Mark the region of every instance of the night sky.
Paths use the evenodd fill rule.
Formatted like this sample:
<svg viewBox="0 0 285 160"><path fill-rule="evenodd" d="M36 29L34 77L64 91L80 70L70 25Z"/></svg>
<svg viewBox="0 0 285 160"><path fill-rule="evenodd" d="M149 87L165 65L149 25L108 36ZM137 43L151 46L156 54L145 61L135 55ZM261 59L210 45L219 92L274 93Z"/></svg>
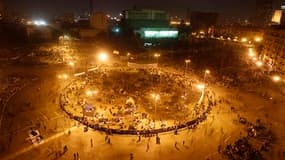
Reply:
<svg viewBox="0 0 285 160"><path fill-rule="evenodd" d="M222 15L228 17L232 17L230 16L245 18L250 17L254 12L255 4L255 0L94 0L94 11L103 11L112 15L116 15L122 11L123 9L132 8L133 6L137 6L137 8L146 8L163 9L167 11L172 15L184 16L186 13L186 9L189 8L190 10L201 11L218 12ZM83 13L84 11L88 11L89 5L89 0L4 0L7 8L11 11L18 13L23 14L34 17L44 17L57 15L66 12L73 12L77 14Z"/></svg>

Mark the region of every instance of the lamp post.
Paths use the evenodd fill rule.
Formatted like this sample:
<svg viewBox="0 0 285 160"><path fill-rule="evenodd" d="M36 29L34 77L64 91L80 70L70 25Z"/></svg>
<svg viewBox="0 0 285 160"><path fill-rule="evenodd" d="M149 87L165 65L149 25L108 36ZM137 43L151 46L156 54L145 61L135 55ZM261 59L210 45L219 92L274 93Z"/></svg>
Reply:
<svg viewBox="0 0 285 160"><path fill-rule="evenodd" d="M280 82L281 81L281 77L277 75L276 75L272 77L272 80L275 82Z"/></svg>
<svg viewBox="0 0 285 160"><path fill-rule="evenodd" d="M206 75L209 74L210 74L210 70L206 69L204 73L204 80L203 80L205 84L206 79Z"/></svg>
<svg viewBox="0 0 285 160"><path fill-rule="evenodd" d="M75 67L75 62L71 61L67 64L72 68L72 72L74 73Z"/></svg>
<svg viewBox="0 0 285 160"><path fill-rule="evenodd" d="M262 67L263 65L264 64L260 61L257 61L256 63L257 67Z"/></svg>
<svg viewBox="0 0 285 160"><path fill-rule="evenodd" d="M160 99L160 95L155 93L151 95L154 101L155 112L155 116L156 116L156 113L157 103ZM154 119L154 130L155 128L155 118Z"/></svg>
<svg viewBox="0 0 285 160"><path fill-rule="evenodd" d="M196 86L198 90L202 92L201 96L198 102L199 106L202 102L204 97L205 89L206 88L205 84L199 84Z"/></svg>
<svg viewBox="0 0 285 160"><path fill-rule="evenodd" d="M108 54L104 52L100 52L97 57L97 59L101 62L107 62L109 58Z"/></svg>
<svg viewBox="0 0 285 160"><path fill-rule="evenodd" d="M158 66L159 58L161 55L159 53L155 53L154 56L154 58L156 58L157 67Z"/></svg>
<svg viewBox="0 0 285 160"><path fill-rule="evenodd" d="M105 52L99 52L97 56L97 60L101 63L105 63L108 62L109 58L109 55Z"/></svg>
<svg viewBox="0 0 285 160"><path fill-rule="evenodd" d="M186 67L185 70L185 74L188 70L188 64L192 62L191 61L190 59L186 59L185 62Z"/></svg>

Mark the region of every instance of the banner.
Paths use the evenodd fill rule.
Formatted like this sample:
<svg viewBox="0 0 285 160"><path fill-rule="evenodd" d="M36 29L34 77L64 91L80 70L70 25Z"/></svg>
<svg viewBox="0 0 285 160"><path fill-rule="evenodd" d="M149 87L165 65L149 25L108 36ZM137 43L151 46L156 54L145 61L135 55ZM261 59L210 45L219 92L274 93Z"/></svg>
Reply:
<svg viewBox="0 0 285 160"><path fill-rule="evenodd" d="M128 67L140 69L144 69L157 68L158 66L158 64L157 63L147 64L142 64L132 63L128 62Z"/></svg>

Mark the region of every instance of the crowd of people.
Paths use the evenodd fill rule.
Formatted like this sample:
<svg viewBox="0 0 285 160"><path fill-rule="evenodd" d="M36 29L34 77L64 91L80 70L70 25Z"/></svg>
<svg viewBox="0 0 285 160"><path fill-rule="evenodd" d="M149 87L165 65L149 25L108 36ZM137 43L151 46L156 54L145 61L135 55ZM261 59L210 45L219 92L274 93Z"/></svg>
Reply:
<svg viewBox="0 0 285 160"><path fill-rule="evenodd" d="M253 124L249 122L244 118L240 117L240 123L246 125L247 129L247 136L243 137L237 140L234 144L230 144L226 146L226 148L222 151L218 151L223 153L223 155L232 160L241 160L239 159L245 160L249 160L256 159L260 160L264 159L262 155L262 151L263 152L269 151L271 146L273 142L273 136L269 129L265 127L266 126L260 122L262 121L258 120L257 120L255 124ZM257 141L255 141L251 140L253 139Z"/></svg>
<svg viewBox="0 0 285 160"><path fill-rule="evenodd" d="M110 121L114 121L115 125L122 124L121 119L117 119L113 117L104 117L101 115L92 117L86 116L82 114L77 114L73 111L71 111L69 107L81 103L77 101L72 102L76 97L80 97L80 93L79 90L81 89L93 79L93 77L100 77L97 75L95 76L88 76L81 79L81 82L76 82L67 87L65 91L61 96L61 107L71 118L76 120L95 130L100 130L108 133L125 134L131 134L135 135L139 134L146 135L150 135L157 134L163 132L173 131L177 132L179 129L184 128L194 129L200 123L207 119L207 115L210 113L213 106L217 105L216 101L215 101L213 92L206 91L204 103L193 106L193 119L186 119L182 121L175 121L172 123L163 123L163 119L158 122L161 125L154 127L155 120L150 117L146 116L137 116L138 114L134 115L131 111L130 115L134 123L129 124L129 126L125 125L125 126L121 125L118 127L110 127ZM183 75L179 75L178 73L172 74L165 74L161 72L157 72L160 76L164 76L163 80L168 79L168 83L172 78L176 82L183 86L187 84L191 87L193 82L192 80L185 80ZM118 113L114 111L114 106L108 109L103 107L105 112L108 111L112 114L109 115L115 115ZM143 126L143 121L147 125ZM111 101L110 106L114 105ZM83 79L86 82L81 83ZM143 127L137 127L141 125ZM98 118L101 117L101 119ZM93 119L96 118L96 120Z"/></svg>

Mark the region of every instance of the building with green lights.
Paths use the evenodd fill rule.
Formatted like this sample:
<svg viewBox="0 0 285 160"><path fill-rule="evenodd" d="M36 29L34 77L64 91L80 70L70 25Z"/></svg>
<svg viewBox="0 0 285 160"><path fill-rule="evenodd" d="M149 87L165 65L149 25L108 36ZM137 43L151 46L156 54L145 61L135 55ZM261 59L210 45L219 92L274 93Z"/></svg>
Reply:
<svg viewBox="0 0 285 160"><path fill-rule="evenodd" d="M164 11L160 10L144 9L129 9L131 10L127 10L123 11L123 16L122 23L124 23L123 27L124 26L130 29L145 43L150 43L148 44L156 43L161 41L170 40L174 40L178 39L178 35L179 33L177 29L178 28L174 28L169 25L169 18L168 14Z"/></svg>
<svg viewBox="0 0 285 160"><path fill-rule="evenodd" d="M135 30L135 32L138 36L139 34L141 38L146 39L174 39L178 38L178 33L177 29L167 28L140 28L139 30Z"/></svg>

